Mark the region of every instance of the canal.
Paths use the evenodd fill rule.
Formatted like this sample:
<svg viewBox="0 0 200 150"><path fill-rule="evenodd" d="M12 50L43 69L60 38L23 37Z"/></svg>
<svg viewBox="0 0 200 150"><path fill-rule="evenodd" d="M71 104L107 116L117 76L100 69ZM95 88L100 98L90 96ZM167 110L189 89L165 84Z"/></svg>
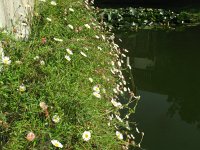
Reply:
<svg viewBox="0 0 200 150"><path fill-rule="evenodd" d="M132 120L137 122L139 129L145 133L145 135L141 147L146 150L200 150L200 68L200 26L191 27L181 30L168 31L160 30L140 30L137 32L116 33L116 36L123 41L118 43L120 46L129 50L130 63L133 69L132 71L137 91L137 95L141 95L141 100L140 100Z"/></svg>

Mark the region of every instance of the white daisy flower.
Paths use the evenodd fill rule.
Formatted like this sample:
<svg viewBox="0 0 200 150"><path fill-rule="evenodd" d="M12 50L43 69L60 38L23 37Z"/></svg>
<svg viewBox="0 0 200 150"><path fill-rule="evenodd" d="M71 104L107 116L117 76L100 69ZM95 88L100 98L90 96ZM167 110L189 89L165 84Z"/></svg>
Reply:
<svg viewBox="0 0 200 150"><path fill-rule="evenodd" d="M139 130L136 126L136 132L139 133L141 132Z"/></svg>
<svg viewBox="0 0 200 150"><path fill-rule="evenodd" d="M108 117L111 122L113 118L113 114Z"/></svg>
<svg viewBox="0 0 200 150"><path fill-rule="evenodd" d="M52 120L54 123L58 123L60 121L60 117L58 115L54 115L52 118Z"/></svg>
<svg viewBox="0 0 200 150"><path fill-rule="evenodd" d="M27 140L29 141L33 141L35 138L36 137L34 133L33 132L29 132L26 137Z"/></svg>
<svg viewBox="0 0 200 150"><path fill-rule="evenodd" d="M116 130L116 135L118 139L123 140L123 134L121 132L117 131Z"/></svg>
<svg viewBox="0 0 200 150"><path fill-rule="evenodd" d="M70 13L71 12L74 12L74 9L73 8L69 8Z"/></svg>
<svg viewBox="0 0 200 150"><path fill-rule="evenodd" d="M121 53L122 57L126 57L126 55L122 53L122 55Z"/></svg>
<svg viewBox="0 0 200 150"><path fill-rule="evenodd" d="M90 29L91 28L89 24L85 24L84 26L88 29Z"/></svg>
<svg viewBox="0 0 200 150"><path fill-rule="evenodd" d="M105 36L103 35L101 35L102 39L105 40Z"/></svg>
<svg viewBox="0 0 200 150"><path fill-rule="evenodd" d="M102 51L102 49L99 45L98 48L97 46L98 50Z"/></svg>
<svg viewBox="0 0 200 150"><path fill-rule="evenodd" d="M95 35L96 40L97 39L99 39L101 38L97 35Z"/></svg>
<svg viewBox="0 0 200 150"><path fill-rule="evenodd" d="M92 84L93 80L92 77L91 79L90 77L89 80Z"/></svg>
<svg viewBox="0 0 200 150"><path fill-rule="evenodd" d="M54 1L51 1L51 5L56 6L58 4Z"/></svg>
<svg viewBox="0 0 200 150"><path fill-rule="evenodd" d="M47 17L47 19L46 17L47 21L51 22L52 20L52 19Z"/></svg>
<svg viewBox="0 0 200 150"><path fill-rule="evenodd" d="M91 137L91 132L89 131L84 131L82 135L83 140L85 141L89 141Z"/></svg>
<svg viewBox="0 0 200 150"><path fill-rule="evenodd" d="M113 105L114 106L118 108L122 108L122 104L121 103L116 101L116 100L112 98L111 102Z"/></svg>
<svg viewBox="0 0 200 150"><path fill-rule="evenodd" d="M124 80L122 81L124 85L126 85L126 81Z"/></svg>
<svg viewBox="0 0 200 150"><path fill-rule="evenodd" d="M121 67L121 62L119 61L117 62L119 67Z"/></svg>
<svg viewBox="0 0 200 150"><path fill-rule="evenodd" d="M93 87L93 90L98 93L100 92L100 89L98 85L97 85Z"/></svg>
<svg viewBox="0 0 200 150"><path fill-rule="evenodd" d="M39 56L36 56L32 59L37 60L39 59Z"/></svg>
<svg viewBox="0 0 200 150"><path fill-rule="evenodd" d="M101 95L97 92L93 92L93 95L98 98L101 98Z"/></svg>
<svg viewBox="0 0 200 150"><path fill-rule="evenodd" d="M2 56L2 63L6 65L10 65L11 63L11 61L9 57L8 56L4 56L3 58Z"/></svg>
<svg viewBox="0 0 200 150"><path fill-rule="evenodd" d="M124 49L125 52L130 52L126 49Z"/></svg>
<svg viewBox="0 0 200 150"><path fill-rule="evenodd" d="M42 66L46 64L45 63L42 59L40 62L40 66L41 64Z"/></svg>
<svg viewBox="0 0 200 150"><path fill-rule="evenodd" d="M56 41L61 42L63 42L63 39L55 38L56 37L52 38Z"/></svg>
<svg viewBox="0 0 200 150"><path fill-rule="evenodd" d="M111 61L111 65L114 66L115 65L114 61Z"/></svg>
<svg viewBox="0 0 200 150"><path fill-rule="evenodd" d="M66 55L65 54L65 59L67 59L68 61L72 61L71 60L70 56Z"/></svg>
<svg viewBox="0 0 200 150"><path fill-rule="evenodd" d="M26 90L26 88L24 84L23 84L19 86L19 91L21 92L25 92Z"/></svg>
<svg viewBox="0 0 200 150"><path fill-rule="evenodd" d="M123 89L125 93L127 90L127 88L125 87Z"/></svg>
<svg viewBox="0 0 200 150"><path fill-rule="evenodd" d="M132 135L134 134L131 134L132 139L134 139L136 138Z"/></svg>
<svg viewBox="0 0 200 150"><path fill-rule="evenodd" d="M115 114L115 118L116 117L118 121L123 122L123 121L119 116Z"/></svg>
<svg viewBox="0 0 200 150"><path fill-rule="evenodd" d="M72 49L71 51L68 47L66 50L68 54L73 55Z"/></svg>
<svg viewBox="0 0 200 150"><path fill-rule="evenodd" d="M24 22L22 22L21 25L23 26L27 26L28 24Z"/></svg>
<svg viewBox="0 0 200 150"><path fill-rule="evenodd" d="M114 87L113 92L117 94L118 92Z"/></svg>
<svg viewBox="0 0 200 150"><path fill-rule="evenodd" d="M70 24L68 24L68 27L72 30L75 28Z"/></svg>
<svg viewBox="0 0 200 150"><path fill-rule="evenodd" d="M115 74L115 73L113 69L109 70L111 71L114 76Z"/></svg>
<svg viewBox="0 0 200 150"><path fill-rule="evenodd" d="M63 148L63 145L57 140L51 140L51 142L54 146L59 148Z"/></svg>
<svg viewBox="0 0 200 150"><path fill-rule="evenodd" d="M80 51L81 55L85 56L83 57L87 57L87 56L84 52L81 51L81 53Z"/></svg>
<svg viewBox="0 0 200 150"><path fill-rule="evenodd" d="M48 106L45 102L40 102L39 105L42 109L43 110L47 110Z"/></svg>

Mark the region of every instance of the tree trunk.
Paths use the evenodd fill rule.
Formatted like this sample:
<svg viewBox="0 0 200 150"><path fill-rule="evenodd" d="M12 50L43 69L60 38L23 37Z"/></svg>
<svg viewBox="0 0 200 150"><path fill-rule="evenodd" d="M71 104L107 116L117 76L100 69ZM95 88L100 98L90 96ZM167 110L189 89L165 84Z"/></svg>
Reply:
<svg viewBox="0 0 200 150"><path fill-rule="evenodd" d="M30 20L32 15L34 4L34 0L0 0L0 28L4 28L14 33L17 38L27 38L27 36L30 32Z"/></svg>

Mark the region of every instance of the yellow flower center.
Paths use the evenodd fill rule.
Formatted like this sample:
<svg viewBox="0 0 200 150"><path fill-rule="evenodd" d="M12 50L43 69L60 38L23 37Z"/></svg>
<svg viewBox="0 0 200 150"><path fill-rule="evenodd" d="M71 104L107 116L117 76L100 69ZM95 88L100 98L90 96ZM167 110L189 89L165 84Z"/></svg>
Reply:
<svg viewBox="0 0 200 150"><path fill-rule="evenodd" d="M55 143L55 147L59 147L59 143Z"/></svg>
<svg viewBox="0 0 200 150"><path fill-rule="evenodd" d="M85 134L85 138L88 138L90 136L87 134Z"/></svg>

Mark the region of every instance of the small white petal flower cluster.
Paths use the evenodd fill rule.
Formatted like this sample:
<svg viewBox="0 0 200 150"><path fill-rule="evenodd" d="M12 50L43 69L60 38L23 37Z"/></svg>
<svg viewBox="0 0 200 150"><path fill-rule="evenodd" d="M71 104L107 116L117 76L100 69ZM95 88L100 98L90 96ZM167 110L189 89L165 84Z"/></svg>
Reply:
<svg viewBox="0 0 200 150"><path fill-rule="evenodd" d="M87 55L83 52L81 50L80 54L85 57L87 57Z"/></svg>
<svg viewBox="0 0 200 150"><path fill-rule="evenodd" d="M68 27L69 28L72 30L75 28L70 24L67 25Z"/></svg>
<svg viewBox="0 0 200 150"><path fill-rule="evenodd" d="M67 48L66 50L68 54L65 55L65 59L69 61L71 61L70 55L73 55L73 53L71 49Z"/></svg>
<svg viewBox="0 0 200 150"><path fill-rule="evenodd" d="M101 98L99 85L95 85L93 88L93 95L98 98Z"/></svg>
<svg viewBox="0 0 200 150"><path fill-rule="evenodd" d="M89 141L91 138L91 132L89 131L84 131L82 135L83 140L85 141Z"/></svg>
<svg viewBox="0 0 200 150"><path fill-rule="evenodd" d="M60 118L57 114L52 117L52 121L55 123L59 123L60 122Z"/></svg>
<svg viewBox="0 0 200 150"><path fill-rule="evenodd" d="M54 6L58 5L57 4L55 1L51 1L50 4Z"/></svg>
<svg viewBox="0 0 200 150"><path fill-rule="evenodd" d="M59 42L63 42L63 39L57 38L54 37L54 40Z"/></svg>

